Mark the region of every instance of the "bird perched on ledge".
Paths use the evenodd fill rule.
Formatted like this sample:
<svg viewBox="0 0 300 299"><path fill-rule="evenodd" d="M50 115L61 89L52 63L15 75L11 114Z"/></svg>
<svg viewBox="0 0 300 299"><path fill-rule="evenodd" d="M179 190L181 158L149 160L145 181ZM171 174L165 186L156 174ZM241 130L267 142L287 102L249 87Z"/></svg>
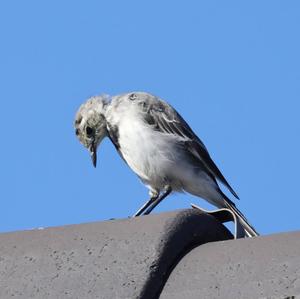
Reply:
<svg viewBox="0 0 300 299"><path fill-rule="evenodd" d="M97 149L104 137L108 137L112 142L120 155L123 159L149 189L150 198L137 212L134 216L149 214L162 200L172 192L187 192L202 198L219 208L228 208L236 214L249 237L259 235L235 205L220 189L217 182L221 182L237 199L238 196L226 180L211 158L206 147L176 110L166 102L153 95L143 92L132 92L112 97L104 96L96 96L89 99L78 110L75 121L75 132L80 141L90 152L93 163L96 167L97 159Z"/></svg>

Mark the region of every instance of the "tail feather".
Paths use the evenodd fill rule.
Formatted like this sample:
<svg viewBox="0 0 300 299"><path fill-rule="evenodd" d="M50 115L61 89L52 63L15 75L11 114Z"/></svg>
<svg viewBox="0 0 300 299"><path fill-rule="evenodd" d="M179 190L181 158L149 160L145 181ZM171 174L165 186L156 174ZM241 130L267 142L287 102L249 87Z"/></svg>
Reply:
<svg viewBox="0 0 300 299"><path fill-rule="evenodd" d="M225 203L226 207L233 211L239 219L241 224L245 230L245 231L248 236L248 237L252 237L259 236L259 234L254 228L248 221L244 215L242 213L235 205L232 201L225 196Z"/></svg>

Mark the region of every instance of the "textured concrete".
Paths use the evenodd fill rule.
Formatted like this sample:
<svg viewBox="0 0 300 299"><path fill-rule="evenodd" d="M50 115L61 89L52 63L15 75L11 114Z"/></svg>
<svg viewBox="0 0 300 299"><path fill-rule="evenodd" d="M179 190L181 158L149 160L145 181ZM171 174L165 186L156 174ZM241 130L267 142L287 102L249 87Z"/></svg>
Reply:
<svg viewBox="0 0 300 299"><path fill-rule="evenodd" d="M107 299L138 298L148 299L157 298L172 268L184 254L194 246L212 241L233 238L228 230L211 216L192 209L140 217L133 219L118 220L45 229L10 233L0 235L0 298L103 298ZM196 270L200 271L198 260L190 261L198 265ZM214 262L219 258L215 256L210 260ZM178 280L175 273L174 282ZM188 274L192 273L186 270Z"/></svg>
<svg viewBox="0 0 300 299"><path fill-rule="evenodd" d="M161 294L160 299L173 299L186 298L190 299L207 298L220 298L224 299L229 298L241 298L245 299L262 298L300 298L300 232L296 232L249 239L244 239L211 243L205 244L194 249L185 256L174 269L169 278Z"/></svg>

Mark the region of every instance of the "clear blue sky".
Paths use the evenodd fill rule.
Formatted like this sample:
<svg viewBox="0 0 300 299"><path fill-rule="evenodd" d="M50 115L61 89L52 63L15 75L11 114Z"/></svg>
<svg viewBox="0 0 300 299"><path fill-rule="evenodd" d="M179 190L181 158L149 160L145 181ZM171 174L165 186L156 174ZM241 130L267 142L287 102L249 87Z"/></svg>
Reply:
<svg viewBox="0 0 300 299"><path fill-rule="evenodd" d="M0 179L1 188L0 232L126 217L134 213L148 197L147 190L120 158L109 140L104 141L98 153L99 161L97 169L93 168L88 153L75 138L73 126L74 114L81 103L90 96L102 93L115 94L136 90L151 92L170 102L184 117L207 146L214 160L242 199L236 203L257 229L264 234L300 229L299 171L300 135L300 1L294 1L106 1L2 1L0 5L0 37L1 159ZM181 194L167 198L155 212L188 207L190 202L209 208L203 200Z"/></svg>

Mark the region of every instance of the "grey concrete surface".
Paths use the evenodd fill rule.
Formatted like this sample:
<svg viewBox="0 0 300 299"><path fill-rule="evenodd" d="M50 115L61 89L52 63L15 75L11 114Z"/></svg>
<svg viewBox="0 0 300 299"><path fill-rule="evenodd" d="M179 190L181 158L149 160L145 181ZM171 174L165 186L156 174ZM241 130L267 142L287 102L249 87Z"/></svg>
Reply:
<svg viewBox="0 0 300 299"><path fill-rule="evenodd" d="M171 269L185 252L193 246L217 240L230 239L232 236L228 230L211 216L191 209L168 213L145 216L132 219L117 220L28 231L0 234L0 298L73 298L103 298L107 299L138 298L148 299L157 298Z"/></svg>
<svg viewBox="0 0 300 299"><path fill-rule="evenodd" d="M231 241L226 241L204 244L194 249L185 256L180 261L171 274L161 294L160 299L177 299L182 298L191 299L208 298L212 299L217 298L241 298L245 299L268 298L300 298L300 232L295 232L248 239L242 239Z"/></svg>

